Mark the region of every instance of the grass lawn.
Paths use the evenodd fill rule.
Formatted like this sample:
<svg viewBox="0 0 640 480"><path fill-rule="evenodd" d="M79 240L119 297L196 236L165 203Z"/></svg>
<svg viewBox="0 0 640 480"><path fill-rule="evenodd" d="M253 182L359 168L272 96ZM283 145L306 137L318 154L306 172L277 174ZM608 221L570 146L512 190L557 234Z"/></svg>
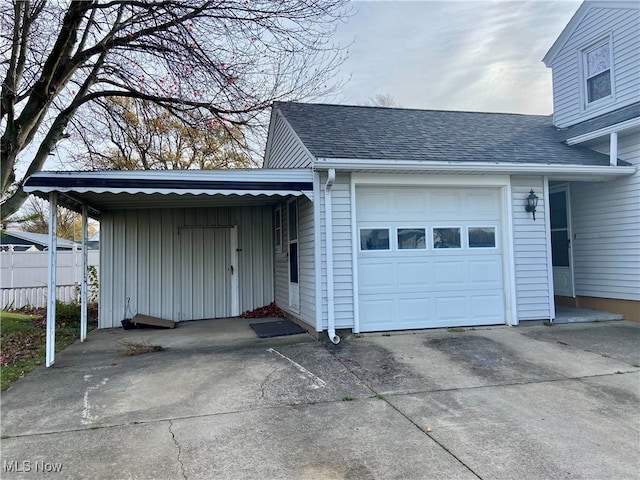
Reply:
<svg viewBox="0 0 640 480"><path fill-rule="evenodd" d="M46 343L46 312L43 309L25 313L4 310L0 312L0 387L3 391L38 366L44 363ZM80 327L79 316L79 306L59 304L57 308L58 313L56 321L56 351L61 351L79 338ZM94 322L89 321L89 330Z"/></svg>

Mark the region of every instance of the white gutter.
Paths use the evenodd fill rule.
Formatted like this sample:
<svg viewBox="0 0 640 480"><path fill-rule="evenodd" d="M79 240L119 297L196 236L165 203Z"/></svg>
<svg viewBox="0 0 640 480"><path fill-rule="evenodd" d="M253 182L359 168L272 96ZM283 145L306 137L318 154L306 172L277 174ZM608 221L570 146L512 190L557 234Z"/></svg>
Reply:
<svg viewBox="0 0 640 480"><path fill-rule="evenodd" d="M630 175L636 172L636 166L609 166L532 164L528 163L524 164L477 162L452 162L446 161L412 160L359 159L333 158L317 158L314 170L326 170L331 169L347 171L365 171L394 172L399 171L465 173L500 174L525 174L556 175L577 175L611 177Z"/></svg>
<svg viewBox="0 0 640 480"><path fill-rule="evenodd" d="M29 177L38 178L59 178L121 180L135 180L139 179L148 180L177 181L187 180L196 181L216 181L277 182L289 181L312 182L312 174L309 169L289 168L272 169L266 168L251 168L249 169L205 170L173 170L119 171L43 171L34 173Z"/></svg>
<svg viewBox="0 0 640 480"><path fill-rule="evenodd" d="M331 167L328 171L328 177L325 186L325 227L326 249L327 293L328 335L330 341L335 344L340 343L340 338L335 331L335 314L334 291L333 251L332 220L332 201L331 188L335 181L336 170Z"/></svg>

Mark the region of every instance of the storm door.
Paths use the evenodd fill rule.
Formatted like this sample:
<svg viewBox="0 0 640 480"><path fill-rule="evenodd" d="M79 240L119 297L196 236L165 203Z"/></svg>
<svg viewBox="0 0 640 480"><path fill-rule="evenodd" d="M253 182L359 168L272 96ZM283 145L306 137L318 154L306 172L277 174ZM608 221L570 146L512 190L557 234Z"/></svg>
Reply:
<svg viewBox="0 0 640 480"><path fill-rule="evenodd" d="M563 186L551 190L550 197L551 237L553 274L554 282L554 294L558 296L574 297L573 262L572 258L571 231L569 196L569 186Z"/></svg>

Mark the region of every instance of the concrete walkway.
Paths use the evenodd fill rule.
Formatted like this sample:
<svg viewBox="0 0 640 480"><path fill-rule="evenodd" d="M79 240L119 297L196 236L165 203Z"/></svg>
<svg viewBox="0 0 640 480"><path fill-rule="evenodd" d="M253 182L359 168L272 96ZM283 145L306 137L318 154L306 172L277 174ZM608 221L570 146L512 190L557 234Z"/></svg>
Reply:
<svg viewBox="0 0 640 480"><path fill-rule="evenodd" d="M345 339L337 346L320 344L307 334L259 340L243 319L188 322L174 330L92 331L86 343L77 343L58 355L55 367L37 370L2 394L1 478L308 479L545 479L549 478L640 479L640 325L629 322L437 330ZM143 341L165 347L163 351L125 358L122 353L124 341Z"/></svg>

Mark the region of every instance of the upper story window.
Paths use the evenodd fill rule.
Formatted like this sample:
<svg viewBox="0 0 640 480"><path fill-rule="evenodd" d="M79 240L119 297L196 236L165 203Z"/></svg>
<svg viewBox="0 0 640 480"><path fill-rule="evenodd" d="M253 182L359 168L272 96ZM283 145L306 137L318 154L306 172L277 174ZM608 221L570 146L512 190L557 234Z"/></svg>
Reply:
<svg viewBox="0 0 640 480"><path fill-rule="evenodd" d="M612 96L612 83L611 54L610 42L608 38L605 42L583 51L583 60L585 84L585 92L586 106L600 100Z"/></svg>

